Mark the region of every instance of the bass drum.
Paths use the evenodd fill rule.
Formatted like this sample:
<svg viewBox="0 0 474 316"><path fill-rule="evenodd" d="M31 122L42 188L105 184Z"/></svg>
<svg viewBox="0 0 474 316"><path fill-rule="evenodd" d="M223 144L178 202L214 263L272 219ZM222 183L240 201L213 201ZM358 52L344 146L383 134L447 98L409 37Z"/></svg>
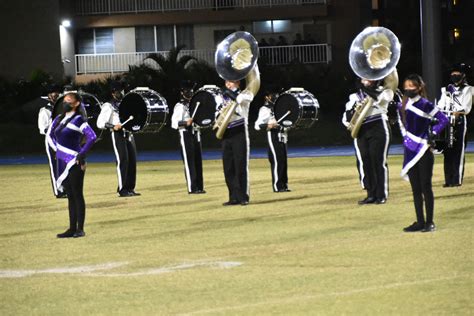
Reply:
<svg viewBox="0 0 474 316"><path fill-rule="evenodd" d="M169 111L167 103L165 99L160 94L153 90L145 87L139 87L132 90L125 95L119 106L119 113L120 121L123 122L128 121L122 126L127 130L132 132L151 133L156 133L160 131L162 127L166 125L166 121ZM133 115L133 119L129 118Z"/></svg>
<svg viewBox="0 0 474 316"><path fill-rule="evenodd" d="M291 128L310 128L318 118L319 108L319 103L313 94L301 88L292 88L280 94L275 103L274 112L277 122L284 127Z"/></svg>
<svg viewBox="0 0 474 316"><path fill-rule="evenodd" d="M215 114L217 107L223 103L222 91L219 87L211 85L206 85L199 89L193 96L190 102L189 109L190 114L195 124L202 128L206 128L212 126L215 120Z"/></svg>
<svg viewBox="0 0 474 316"><path fill-rule="evenodd" d="M95 95L86 92L78 91L69 91L60 96L54 104L53 113L52 112L53 119L64 112L62 106L65 95L69 92L79 94L82 100L81 103L81 107L85 113L87 117L89 126L93 129L97 136L96 142L102 139L102 134L104 130L97 128L97 119L101 111L102 104Z"/></svg>

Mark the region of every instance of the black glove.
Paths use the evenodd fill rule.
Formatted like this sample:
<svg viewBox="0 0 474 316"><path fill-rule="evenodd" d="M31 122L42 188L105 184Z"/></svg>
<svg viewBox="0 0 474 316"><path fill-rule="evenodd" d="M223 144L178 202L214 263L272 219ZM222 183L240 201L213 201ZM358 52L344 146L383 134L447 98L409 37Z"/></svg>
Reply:
<svg viewBox="0 0 474 316"><path fill-rule="evenodd" d="M266 130L268 126L268 124L260 124L259 126L261 130Z"/></svg>
<svg viewBox="0 0 474 316"><path fill-rule="evenodd" d="M81 166L85 165L86 161L85 162L86 157L85 154L81 153L79 153L76 157L76 161L78 161Z"/></svg>
<svg viewBox="0 0 474 316"><path fill-rule="evenodd" d="M377 100L380 93L380 92L375 89L377 88L371 87L362 87L362 89L364 92L365 93L372 98L372 99Z"/></svg>
<svg viewBox="0 0 474 316"><path fill-rule="evenodd" d="M178 124L179 127L186 127L187 125L187 121L179 121Z"/></svg>
<svg viewBox="0 0 474 316"><path fill-rule="evenodd" d="M230 98L235 101L238 95L238 93L228 89L224 89L223 92L224 95Z"/></svg>
<svg viewBox="0 0 474 316"><path fill-rule="evenodd" d="M433 148L435 148L437 147L436 143L436 139L437 135L433 132L432 128L430 126L428 133L428 141L427 139L428 145L429 145Z"/></svg>

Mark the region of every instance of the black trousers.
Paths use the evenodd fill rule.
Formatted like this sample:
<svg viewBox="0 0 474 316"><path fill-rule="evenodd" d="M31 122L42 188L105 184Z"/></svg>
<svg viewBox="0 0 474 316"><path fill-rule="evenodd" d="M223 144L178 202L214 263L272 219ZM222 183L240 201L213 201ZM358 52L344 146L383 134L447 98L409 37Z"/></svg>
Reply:
<svg viewBox="0 0 474 316"><path fill-rule="evenodd" d="M462 115L458 119L455 124L454 131L454 136L455 140L452 148L447 148L443 151L444 157L444 166L445 184L450 185L460 185L463 181L465 161L465 149L467 142L466 134L467 130L467 121L466 117Z"/></svg>
<svg viewBox="0 0 474 316"><path fill-rule="evenodd" d="M425 202L426 216L426 223L433 223L434 199L432 188L432 177L434 161L433 153L429 150L427 150L420 160L408 171L409 178L412 189L417 220L420 225L425 223L423 208L423 201Z"/></svg>
<svg viewBox="0 0 474 316"><path fill-rule="evenodd" d="M198 133L191 130L186 130L182 129L178 132L180 133L180 138L181 154L184 164L185 177L186 179L188 192L194 192L204 190L203 181L202 158L202 151L201 144Z"/></svg>
<svg viewBox="0 0 474 316"><path fill-rule="evenodd" d="M388 170L387 159L389 145L391 132L389 125L385 120L380 119L372 122L362 124L357 138L354 144L358 153L359 163L363 166L358 170L363 173L361 180L367 191L368 197L380 199L388 197L389 188L388 183L389 174Z"/></svg>
<svg viewBox="0 0 474 316"><path fill-rule="evenodd" d="M48 159L48 163L50 174L52 188L54 196L58 196L58 195L63 193L62 191L58 189L56 185L57 173L57 169L56 154L54 150L50 147L46 140L45 141L46 152Z"/></svg>
<svg viewBox="0 0 474 316"><path fill-rule="evenodd" d="M279 130L268 130L267 133L267 138L269 147L268 150L268 155L271 166L272 182L272 187L274 192L281 190L288 189L287 158L287 146L285 142L280 141L279 136Z"/></svg>
<svg viewBox="0 0 474 316"><path fill-rule="evenodd" d="M117 163L118 185L117 192L134 191L136 184L136 147L133 134L122 130L111 132L113 146Z"/></svg>
<svg viewBox="0 0 474 316"><path fill-rule="evenodd" d="M70 225L70 229L73 231L79 230L83 230L84 226L86 208L85 207L85 202L83 192L84 177L85 173L77 163L69 171L68 175L64 181L63 180L63 185L67 194L68 200L69 217Z"/></svg>
<svg viewBox="0 0 474 316"><path fill-rule="evenodd" d="M247 127L243 125L232 128L226 130L222 141L223 161L224 172L226 184L228 188L230 201L237 201L241 202L245 201L249 201L249 183L248 172L249 150L249 143Z"/></svg>

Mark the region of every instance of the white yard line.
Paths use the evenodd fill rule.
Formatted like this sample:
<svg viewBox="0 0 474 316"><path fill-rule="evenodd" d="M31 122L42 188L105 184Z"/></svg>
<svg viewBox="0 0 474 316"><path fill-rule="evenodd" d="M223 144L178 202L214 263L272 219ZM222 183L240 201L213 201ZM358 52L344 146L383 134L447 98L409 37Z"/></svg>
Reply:
<svg viewBox="0 0 474 316"><path fill-rule="evenodd" d="M34 270L0 270L0 278L19 278L31 276L37 274L72 274L84 276L113 277L126 277L133 276L156 275L190 269L201 267L205 267L219 269L226 269L236 267L242 265L242 262L224 261L198 261L194 262L184 263L177 265L129 272L112 273L107 270L115 269L130 264L127 262L112 262L103 264L83 266L54 268Z"/></svg>

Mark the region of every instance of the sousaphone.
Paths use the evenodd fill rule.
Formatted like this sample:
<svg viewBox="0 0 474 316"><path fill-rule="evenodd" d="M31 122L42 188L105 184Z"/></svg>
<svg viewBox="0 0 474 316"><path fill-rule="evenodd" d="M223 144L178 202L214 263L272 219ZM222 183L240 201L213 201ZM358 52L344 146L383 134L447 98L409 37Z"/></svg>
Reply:
<svg viewBox="0 0 474 316"><path fill-rule="evenodd" d="M239 94L247 94L251 100L257 93L260 86L260 76L257 63L258 55L258 42L250 33L240 31L231 34L224 39L217 47L215 55L215 66L219 76L225 80L236 81L246 78L246 89ZM213 129L217 129L216 136L218 139L222 139L232 116L238 105L236 101L230 105L224 106L216 120Z"/></svg>
<svg viewBox="0 0 474 316"><path fill-rule="evenodd" d="M401 47L399 40L393 32L386 28L382 27L367 27L354 39L351 45L349 53L349 62L351 67L355 74L364 79L373 80L379 80L384 79L384 88L393 90L395 92L398 86L398 75L396 68L400 57ZM356 138L360 128L374 100L369 97L357 104L354 114L348 127L352 137Z"/></svg>

